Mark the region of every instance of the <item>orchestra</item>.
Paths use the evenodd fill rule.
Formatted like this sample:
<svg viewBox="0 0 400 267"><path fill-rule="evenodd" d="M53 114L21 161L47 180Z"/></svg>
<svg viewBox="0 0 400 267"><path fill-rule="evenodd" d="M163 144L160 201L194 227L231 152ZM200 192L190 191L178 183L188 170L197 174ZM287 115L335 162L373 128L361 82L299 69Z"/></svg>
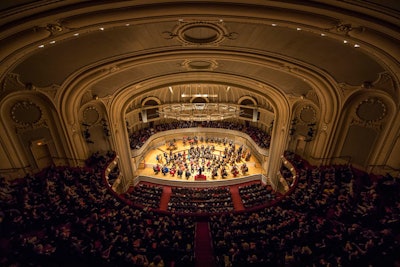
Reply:
<svg viewBox="0 0 400 267"><path fill-rule="evenodd" d="M175 177L175 173L181 180L184 174L187 180L192 176L197 177L207 176L212 179L220 178L224 179L230 175L233 177L237 177L241 175L247 175L249 168L247 164L251 157L251 153L249 149L242 144L238 145L232 140L227 138L197 137L184 136L181 143L187 148L179 150L175 139L166 142L165 146L168 152L160 149L162 152L156 155L156 163L153 167L154 174L161 172L165 176L169 173L170 177ZM214 144L219 145L217 150Z"/></svg>

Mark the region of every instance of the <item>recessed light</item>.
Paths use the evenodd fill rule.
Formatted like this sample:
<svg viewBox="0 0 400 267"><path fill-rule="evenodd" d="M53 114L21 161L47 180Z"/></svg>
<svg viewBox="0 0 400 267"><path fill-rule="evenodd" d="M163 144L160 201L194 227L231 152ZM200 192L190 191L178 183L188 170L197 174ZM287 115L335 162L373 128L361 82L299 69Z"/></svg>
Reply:
<svg viewBox="0 0 400 267"><path fill-rule="evenodd" d="M270 24L275 27L276 26L278 25L275 23Z"/></svg>
<svg viewBox="0 0 400 267"><path fill-rule="evenodd" d="M300 31L302 29L298 27L297 30Z"/></svg>
<svg viewBox="0 0 400 267"><path fill-rule="evenodd" d="M126 24L124 25L126 26L130 26L130 24L128 23Z"/></svg>
<svg viewBox="0 0 400 267"><path fill-rule="evenodd" d="M52 40L54 41L50 41L50 44L54 44L56 41Z"/></svg>
<svg viewBox="0 0 400 267"><path fill-rule="evenodd" d="M359 48L361 46L357 44L354 45L355 48Z"/></svg>
<svg viewBox="0 0 400 267"><path fill-rule="evenodd" d="M324 37L325 36L327 35L324 33L319 34Z"/></svg>
<svg viewBox="0 0 400 267"><path fill-rule="evenodd" d="M348 43L348 41L346 40L344 40L343 43Z"/></svg>
<svg viewBox="0 0 400 267"><path fill-rule="evenodd" d="M102 27L98 28L102 31L105 29Z"/></svg>
<svg viewBox="0 0 400 267"><path fill-rule="evenodd" d="M42 45L37 46L40 48L44 48L44 47L43 43Z"/></svg>
<svg viewBox="0 0 400 267"><path fill-rule="evenodd" d="M75 33L74 36L79 36L79 33Z"/></svg>

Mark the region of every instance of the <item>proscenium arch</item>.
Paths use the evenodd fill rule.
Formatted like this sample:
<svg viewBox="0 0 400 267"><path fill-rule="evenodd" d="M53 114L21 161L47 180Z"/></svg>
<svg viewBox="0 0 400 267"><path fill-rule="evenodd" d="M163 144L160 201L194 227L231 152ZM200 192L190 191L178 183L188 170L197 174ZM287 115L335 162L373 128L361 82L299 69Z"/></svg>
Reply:
<svg viewBox="0 0 400 267"><path fill-rule="evenodd" d="M304 62L296 61L282 56L278 58L274 55L259 54L262 51L246 51L210 50L199 50L181 51L167 51L157 52L140 56L127 55L123 58L120 57L95 63L77 72L73 77L83 76L79 78L79 85L68 84L71 80L64 83L63 88L77 87L88 88L96 83L100 82L103 78L107 78L111 75L125 71L138 66L177 60L181 60L186 57L207 58L213 58L217 60L224 60L235 61L260 66L264 68L270 68L306 81L317 94L322 109L326 107L330 109L322 114L326 114L324 120L327 124L336 115L337 105L339 105L340 97L335 90L336 86L336 81L325 72L315 67ZM119 88L122 90L134 83L140 85L142 81L132 81ZM201 73L207 73L213 75L218 72L211 72L205 71ZM143 80L151 79L151 77L145 77ZM83 77L93 75L93 77L82 78ZM275 85L278 89L280 85ZM263 80L259 83L265 83ZM87 71L87 73L82 72Z"/></svg>
<svg viewBox="0 0 400 267"><path fill-rule="evenodd" d="M82 97L91 87L102 79L130 68L139 66L142 64L151 64L155 62L164 62L167 60L180 60L185 57L201 57L240 61L285 72L300 79L305 79L316 93L319 101L319 107L321 111L321 123L327 124L330 128L334 128L336 122L331 120L337 116L341 98L335 90L335 81L328 74L317 68L309 65L303 62L294 61L288 62L289 58L280 58L270 57L260 54L228 51L212 50L203 50L199 49L192 51L166 51L153 54L136 57L129 57L114 59L110 59L87 66L70 76L60 89L58 96L60 103L60 109L65 120L70 125L64 125L68 136L72 136L70 128L79 121L75 112L80 106ZM140 81L135 81L127 82L125 86L121 87L114 92L114 97L128 88L133 88L138 92L143 92L144 88L148 90L152 90L158 86L172 85L178 81L187 80L186 76L195 77L190 80L194 82L202 79L207 82L213 82L215 75L226 75L230 78L225 80L220 79L220 83L228 82L234 84L241 84L240 79L247 79L253 80L253 84L245 88L258 88L262 93L265 81L255 81L251 77L241 76L232 76L232 74L226 74L215 72L197 72L191 71L183 73L173 73L164 75L163 79L168 80L168 83L164 83L152 86L142 86L154 78L147 77ZM329 152L325 147L320 147L312 153L317 157L327 157ZM75 151L81 156L87 156L83 150L78 146ZM75 140L69 140L72 146L84 141ZM268 87L279 89L279 85L269 83ZM106 106L111 104L108 99L104 99ZM213 76L212 81L205 76ZM330 135L328 141L332 141Z"/></svg>
<svg viewBox="0 0 400 267"><path fill-rule="evenodd" d="M261 97L265 97L270 103L274 110L275 116L274 128L272 134L270 151L270 155L274 153L274 156L269 156L269 162L262 162L263 169L267 171L267 176L274 180L278 169L279 171L281 161L280 157L286 148L287 138L286 126L290 118L291 108L289 103L283 94L268 85L262 85L257 81L242 77L239 78L232 75L220 74L216 74L212 77L215 83L223 83L228 80L236 87L249 89L254 87ZM112 137L115 138L116 150L120 154L121 166L121 170L126 178L132 176L135 171L129 160L131 156L129 144L128 142L129 138L126 129L124 116L132 100L137 97L144 91L154 90L154 88L160 88L170 84L173 81L180 80L182 84L188 81L192 81L199 78L198 72L190 75L186 74L174 75L167 77L158 77L141 83L141 92L125 88L125 90L120 90L113 100L109 110L109 114L115 128L115 135Z"/></svg>

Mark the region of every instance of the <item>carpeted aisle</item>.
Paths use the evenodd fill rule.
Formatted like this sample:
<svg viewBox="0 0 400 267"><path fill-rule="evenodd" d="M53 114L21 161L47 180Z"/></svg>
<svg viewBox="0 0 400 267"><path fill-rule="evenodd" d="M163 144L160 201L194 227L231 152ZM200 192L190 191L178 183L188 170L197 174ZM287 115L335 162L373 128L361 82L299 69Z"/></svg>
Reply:
<svg viewBox="0 0 400 267"><path fill-rule="evenodd" d="M165 211L167 211L168 207L168 205L171 195L172 191L170 186L163 186L163 192L160 200L160 204L159 209Z"/></svg>
<svg viewBox="0 0 400 267"><path fill-rule="evenodd" d="M245 210L244 206L239 193L238 185L232 185L231 187L230 185L230 190L233 204L235 211L238 211Z"/></svg>
<svg viewBox="0 0 400 267"><path fill-rule="evenodd" d="M210 230L208 221L199 221L196 223L195 244L195 256L196 262L195 267L214 267L216 266L213 254L212 240L210 234Z"/></svg>

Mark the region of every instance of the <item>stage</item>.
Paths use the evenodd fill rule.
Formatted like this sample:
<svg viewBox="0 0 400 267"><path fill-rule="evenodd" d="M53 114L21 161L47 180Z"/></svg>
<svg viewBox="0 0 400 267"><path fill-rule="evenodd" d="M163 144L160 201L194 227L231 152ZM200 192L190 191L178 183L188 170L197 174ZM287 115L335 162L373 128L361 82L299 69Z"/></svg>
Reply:
<svg viewBox="0 0 400 267"><path fill-rule="evenodd" d="M161 171L157 174L154 173L153 167L158 164L162 166L165 162L160 163L157 159L165 153L170 153L171 144L165 144L154 149L145 155L144 164L140 165L144 167L138 169L136 174L139 176L143 176L153 178L158 178L164 182L169 181L192 182L197 182L201 183L206 181L209 182L225 181L238 179L237 183L244 178L257 176L259 177L263 174L261 165L254 156L251 156L247 162L244 158L236 165L241 166L244 162L249 170L244 175L241 171L235 175L231 173L230 168L233 166L229 165L227 167L227 175L223 178L219 175L213 178L211 171L205 170L200 174L198 171L191 172L189 177L187 177L183 174L181 178L176 174L167 173L164 175ZM184 144L182 140L177 140L175 143L175 149L172 150L173 153L183 152L187 153L190 148L190 144L187 142ZM213 145L215 149L213 153L217 155L222 155L226 146L222 144L210 143L210 144L199 142L198 146L205 145ZM236 148L239 147L236 143ZM234 182L233 180L228 183ZM150 180L157 181L152 179Z"/></svg>

